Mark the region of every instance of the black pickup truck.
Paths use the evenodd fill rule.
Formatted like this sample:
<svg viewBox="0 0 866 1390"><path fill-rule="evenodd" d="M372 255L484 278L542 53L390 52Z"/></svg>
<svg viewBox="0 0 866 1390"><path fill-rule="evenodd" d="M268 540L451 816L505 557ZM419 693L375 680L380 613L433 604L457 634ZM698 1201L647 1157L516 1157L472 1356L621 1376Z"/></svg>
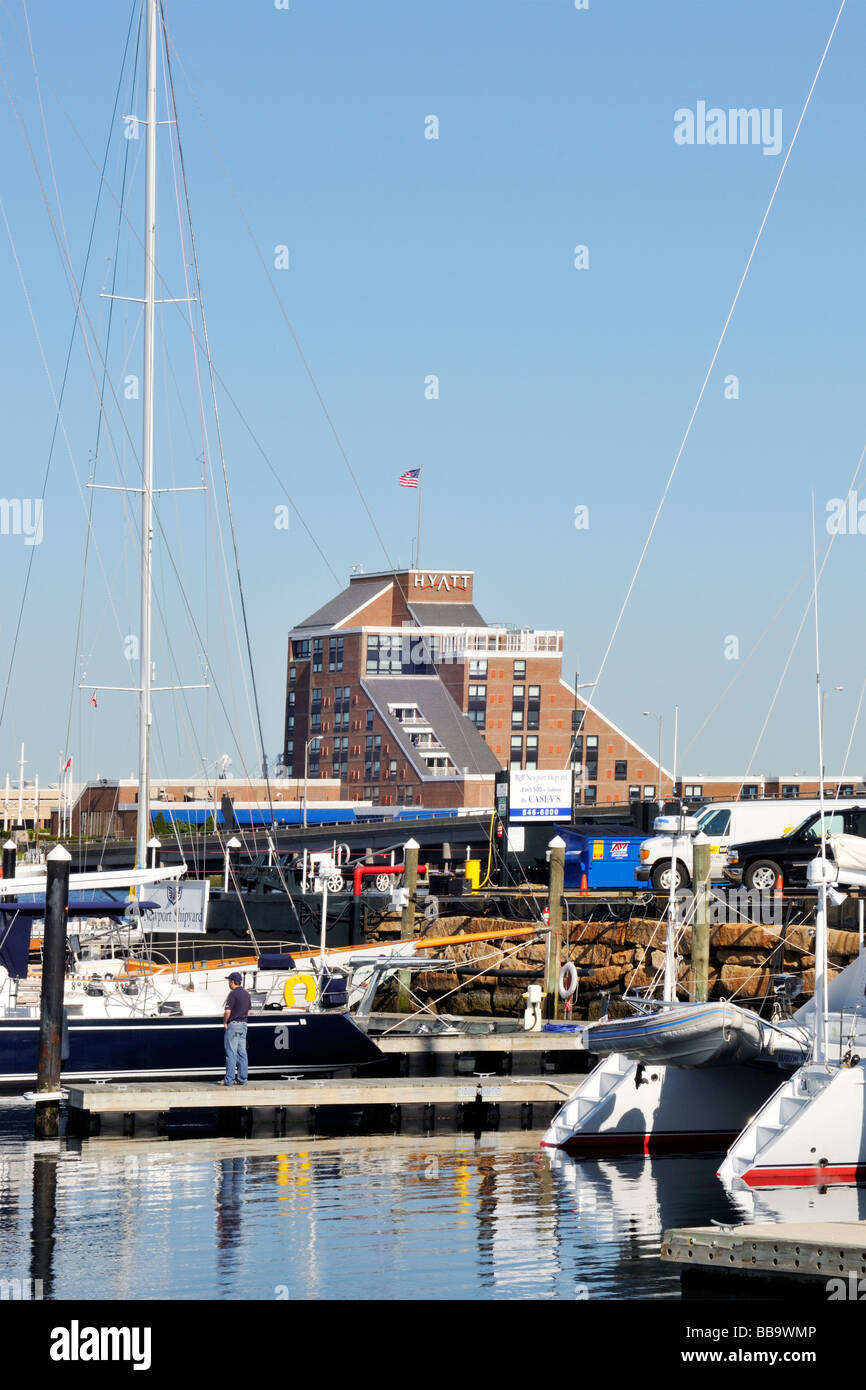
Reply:
<svg viewBox="0 0 866 1390"><path fill-rule="evenodd" d="M819 854L821 831L821 814L816 812L788 834L779 838L753 841L731 846L724 876L728 882L764 892L772 890L781 872L785 889L808 888L807 873L808 864ZM837 807L824 813L824 831L829 835L842 833L866 837L866 806L855 803L843 810Z"/></svg>

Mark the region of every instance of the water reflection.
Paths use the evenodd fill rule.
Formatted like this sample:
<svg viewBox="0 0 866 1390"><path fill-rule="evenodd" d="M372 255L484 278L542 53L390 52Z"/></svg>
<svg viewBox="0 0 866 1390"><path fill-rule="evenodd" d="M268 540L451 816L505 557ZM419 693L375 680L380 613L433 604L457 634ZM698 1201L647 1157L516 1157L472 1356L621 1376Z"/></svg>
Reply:
<svg viewBox="0 0 866 1390"><path fill-rule="evenodd" d="M679 1297L678 1275L657 1258L662 1232L671 1226L742 1220L849 1220L866 1216L865 1189L747 1194L734 1207L715 1175L713 1158L574 1160L539 1147L537 1134L427 1139L397 1137L297 1142L278 1140L90 1141L39 1146L0 1107L0 1216L6 1276L39 1278L46 1298L296 1299L638 1299Z"/></svg>
<svg viewBox="0 0 866 1390"><path fill-rule="evenodd" d="M55 1245L57 1198L57 1155L53 1152L37 1152L34 1157L32 1172L32 1209L30 1277L43 1300L53 1298L53 1261Z"/></svg>

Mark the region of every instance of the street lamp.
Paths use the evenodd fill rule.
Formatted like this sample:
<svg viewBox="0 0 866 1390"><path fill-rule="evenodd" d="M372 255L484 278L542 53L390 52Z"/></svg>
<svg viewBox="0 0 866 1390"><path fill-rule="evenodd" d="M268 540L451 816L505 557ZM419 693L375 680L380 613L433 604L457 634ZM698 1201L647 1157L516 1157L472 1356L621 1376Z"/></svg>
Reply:
<svg viewBox="0 0 866 1390"><path fill-rule="evenodd" d="M662 715L649 711L643 711L643 716L656 719L658 726L658 748L657 771L658 780L657 791L657 802L660 816L664 813L664 809L662 795L662 770L661 766L662 746Z"/></svg>
<svg viewBox="0 0 866 1390"><path fill-rule="evenodd" d="M303 828L306 832L307 826L307 808L308 776L308 761L309 749L312 743L318 741L322 735L317 733L308 737L305 742L304 753L304 786L303 809Z"/></svg>

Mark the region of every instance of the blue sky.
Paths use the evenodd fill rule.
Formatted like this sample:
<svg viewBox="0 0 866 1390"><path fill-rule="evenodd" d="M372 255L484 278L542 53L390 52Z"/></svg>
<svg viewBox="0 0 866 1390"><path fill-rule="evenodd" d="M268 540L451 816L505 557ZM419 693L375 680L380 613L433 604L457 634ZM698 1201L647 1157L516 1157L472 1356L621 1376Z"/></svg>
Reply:
<svg viewBox="0 0 866 1390"><path fill-rule="evenodd" d="M171 0L166 16L179 59L175 80L214 361L281 479L275 480L229 402L221 400L225 444L268 754L281 748L287 629L337 588L296 514L298 507L337 576L409 561L416 497L396 484L403 468L424 466L423 559L433 567L475 568L477 605L488 620L566 630L566 666L594 678L782 161L756 146L679 146L672 137L678 108L779 107L786 149L838 8L837 0L712 4L553 0L388 0L194 5ZM866 37L864 8L849 0L596 697L601 709L654 749L655 727L640 711L664 712L667 760L676 702L689 774L745 772L809 595L804 578L747 665L745 657L811 560L810 494L814 488L821 545L828 499L844 495L866 438L863 256L865 114L859 58ZM3 683L28 559L34 566L0 739L0 776L26 741L30 771L52 779L69 717L79 773L128 775L136 761L134 700L107 693L93 711L73 669L86 527L72 462L85 481L97 423L94 389L79 339L62 416L70 444L56 445L38 548L0 535ZM87 7L29 6L52 159L75 274L83 264L97 187L106 142L131 6L94 0ZM163 529L196 611L239 747L234 747L215 695L188 694L189 721L161 695L155 771L185 774L228 750L237 770L258 765L229 618L219 594L201 494L162 500ZM55 414L5 227L0 226L1 346L6 497L39 497ZM61 377L74 311L39 186L4 88L0 191L52 377ZM119 494L100 493L93 506L103 573L90 550L80 649L88 684L130 684L122 638L137 631L138 579ZM822 584L823 660L827 686L827 764L840 767L864 675L860 606L866 535L837 536ZM158 362L167 390L156 439L159 479L191 487L201 474L191 358L176 309L164 308ZM813 645L808 623L752 770L809 773L815 766ZM20 37L23 9L11 5L0 17L2 67L22 112L50 198L50 173L28 52ZM277 245L289 246L290 269L270 272L386 546L386 556L362 507L219 166L222 160L269 267ZM200 681L200 664L170 565L155 568L166 619L156 636L157 680L169 682L168 640L182 681ZM83 302L103 333L118 211L104 195ZM162 128L160 269L173 296L184 296L166 129ZM135 305L117 305L109 372L118 392L142 351ZM135 401L112 410L125 481L133 484L141 418ZM117 294L141 294L135 236L124 230L117 249ZM132 158L126 206L139 226L144 169ZM117 189L126 145L116 120L106 178ZM849 773L866 774L866 737L855 733ZM294 502L288 532L273 525L287 492ZM736 674L737 680L696 741L694 735ZM575 245L589 247L589 269L574 269ZM589 507L589 529L574 529L575 506ZM427 375L439 376L439 400L424 399ZM739 377L739 400L724 399L727 375ZM102 451L97 481L117 482ZM427 116L439 118L439 139L424 139ZM724 658L728 637L739 639L740 661Z"/></svg>

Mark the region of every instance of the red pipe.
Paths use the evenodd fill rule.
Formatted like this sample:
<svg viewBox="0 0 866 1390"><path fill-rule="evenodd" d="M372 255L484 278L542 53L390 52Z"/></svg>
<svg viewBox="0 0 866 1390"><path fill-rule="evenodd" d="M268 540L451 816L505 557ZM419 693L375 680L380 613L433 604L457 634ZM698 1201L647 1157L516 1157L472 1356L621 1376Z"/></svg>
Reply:
<svg viewBox="0 0 866 1390"><path fill-rule="evenodd" d="M399 875L405 873L405 865L395 866L374 866L362 864L357 864L354 869L353 880L353 896L360 896L362 889L362 880L365 875ZM418 864L418 873L427 874L427 865Z"/></svg>

